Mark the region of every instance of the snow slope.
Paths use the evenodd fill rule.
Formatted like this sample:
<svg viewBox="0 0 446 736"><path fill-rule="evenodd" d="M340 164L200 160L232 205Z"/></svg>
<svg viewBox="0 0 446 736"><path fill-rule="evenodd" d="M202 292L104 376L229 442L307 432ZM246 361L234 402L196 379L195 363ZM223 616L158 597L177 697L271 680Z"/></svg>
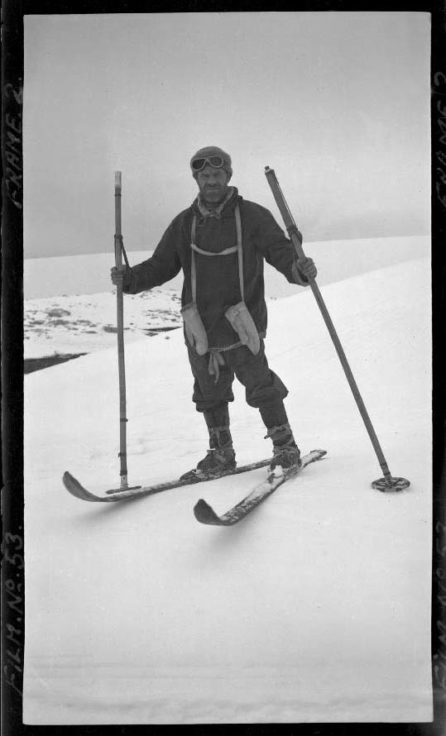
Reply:
<svg viewBox="0 0 446 736"><path fill-rule="evenodd" d="M123 504L90 505L68 496L60 480L66 468L88 487L99 492L119 483L117 363L115 347L25 376L26 626L24 720L26 724L177 723L421 722L431 720L430 643L431 512L430 355L430 267L425 258L370 272L323 288L323 294L393 474L409 478L411 489L396 495L374 492L369 483L382 474L312 293L308 291L271 303L267 352L271 364L291 390L285 403L301 449L326 448L328 457L289 482L237 527L220 529L198 525L192 514L193 503L202 495L220 512L241 498L265 471L185 488ZM192 385L180 329L129 344L126 351L130 482L169 480L195 465L206 447L206 431L191 402ZM242 389L237 383L231 413L238 460L244 462L268 456L270 447L257 412L246 405Z"/></svg>

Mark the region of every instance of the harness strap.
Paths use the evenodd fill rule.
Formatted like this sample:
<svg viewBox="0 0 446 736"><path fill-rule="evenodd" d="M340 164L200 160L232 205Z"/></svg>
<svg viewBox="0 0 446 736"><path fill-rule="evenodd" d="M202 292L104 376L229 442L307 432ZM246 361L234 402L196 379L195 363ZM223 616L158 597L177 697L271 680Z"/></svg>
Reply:
<svg viewBox="0 0 446 736"><path fill-rule="evenodd" d="M207 256L216 256L227 255L232 253L237 252L237 246L231 247L219 252L212 252L201 249L196 244L192 242L191 247L194 251Z"/></svg>
<svg viewBox="0 0 446 736"><path fill-rule="evenodd" d="M204 250L198 247L195 242L196 238L196 214L193 215L191 230L191 281L192 301L196 304L197 294L197 277L195 252L205 256L221 256L237 253L240 292L242 301L244 301L244 278L243 265L242 232L240 208L236 203L235 210L235 216L237 244L222 251L217 253ZM241 340L231 345L220 348L210 348L208 368L210 374L215 376L215 382L219 380L220 368L225 362L222 353L233 349L242 345Z"/></svg>
<svg viewBox="0 0 446 736"><path fill-rule="evenodd" d="M240 291L241 295L241 300L244 301L244 283L243 262L242 239L242 233L241 222L240 209L237 203L235 210L236 229L237 237L238 264L239 272Z"/></svg>
<svg viewBox="0 0 446 736"><path fill-rule="evenodd" d="M239 282L240 286L241 300L244 301L244 282L243 265L242 234L240 208L236 203L235 213L237 244L218 253L206 251L198 247L195 242L196 238L196 215L193 216L191 230L191 281L192 301L196 304L197 290L197 279L196 270L195 251L206 256L217 256L228 255L237 252L238 260Z"/></svg>

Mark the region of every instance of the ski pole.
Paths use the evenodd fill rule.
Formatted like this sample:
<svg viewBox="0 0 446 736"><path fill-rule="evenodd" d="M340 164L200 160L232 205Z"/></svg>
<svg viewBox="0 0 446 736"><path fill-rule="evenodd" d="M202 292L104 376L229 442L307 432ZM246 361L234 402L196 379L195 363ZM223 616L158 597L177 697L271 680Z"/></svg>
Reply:
<svg viewBox="0 0 446 736"><path fill-rule="evenodd" d="M351 370L346 356L330 316L315 279L310 279L309 284L323 317L359 410L384 475L384 477L372 482L372 487L381 491L400 491L409 486L410 482L404 478L392 477L381 447L366 408ZM298 258L306 258L297 226L283 195L274 170L266 165L265 174L291 240L295 248Z"/></svg>
<svg viewBox="0 0 446 736"><path fill-rule="evenodd" d="M128 489L127 455L127 445L126 426L127 422L126 413L126 394L125 371L124 340L123 305L123 295L122 284L117 285L117 336L120 412L120 449L119 453L120 463L121 489ZM121 228L121 193L122 189L121 180L121 171L115 171L115 234L114 238L115 264L117 268L122 268L122 254L123 242Z"/></svg>

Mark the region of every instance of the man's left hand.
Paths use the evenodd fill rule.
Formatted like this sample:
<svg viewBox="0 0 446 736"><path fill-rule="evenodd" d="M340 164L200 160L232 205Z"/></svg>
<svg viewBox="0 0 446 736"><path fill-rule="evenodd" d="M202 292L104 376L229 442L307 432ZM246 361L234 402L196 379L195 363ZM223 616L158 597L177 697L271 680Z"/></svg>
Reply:
<svg viewBox="0 0 446 736"><path fill-rule="evenodd" d="M317 275L317 269L313 260L309 257L305 257L297 260L297 267L303 279L309 282L315 279Z"/></svg>

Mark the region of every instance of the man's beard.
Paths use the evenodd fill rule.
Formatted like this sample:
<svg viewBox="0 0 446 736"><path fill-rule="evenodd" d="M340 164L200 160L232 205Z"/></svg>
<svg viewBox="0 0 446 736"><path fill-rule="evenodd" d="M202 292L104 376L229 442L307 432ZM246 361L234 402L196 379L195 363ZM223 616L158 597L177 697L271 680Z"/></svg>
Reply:
<svg viewBox="0 0 446 736"><path fill-rule="evenodd" d="M218 205L223 201L227 194L228 189L227 184L223 186L213 187L209 188L205 186L201 191L201 194L203 201L212 205Z"/></svg>

